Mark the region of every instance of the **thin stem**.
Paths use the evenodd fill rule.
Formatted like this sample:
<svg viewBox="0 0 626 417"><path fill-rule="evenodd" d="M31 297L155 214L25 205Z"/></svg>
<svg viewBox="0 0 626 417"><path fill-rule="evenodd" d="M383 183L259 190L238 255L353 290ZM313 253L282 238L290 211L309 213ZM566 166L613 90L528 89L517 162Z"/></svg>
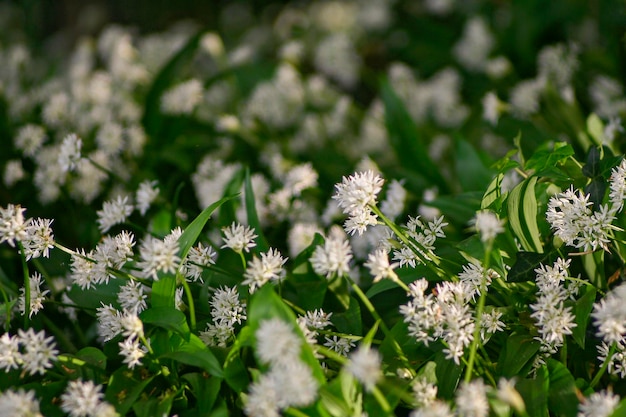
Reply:
<svg viewBox="0 0 626 417"><path fill-rule="evenodd" d="M242 251L237 252L239 253L242 263L244 271L246 270L247 266L245 257Z"/></svg>
<svg viewBox="0 0 626 417"><path fill-rule="evenodd" d="M386 415L390 415L392 411L391 407L382 392L375 386L372 390L371 392L378 403L386 414Z"/></svg>
<svg viewBox="0 0 626 417"><path fill-rule="evenodd" d="M189 307L190 325L192 331L195 331L196 327L196 323L195 306L193 299L192 293L187 281L184 277L180 276L181 278L183 288L185 293L187 297L187 302Z"/></svg>
<svg viewBox="0 0 626 417"><path fill-rule="evenodd" d="M2 294L4 302L6 313L6 318L4 328L5 326L5 332L8 332L10 328L11 316L11 307L10 300L7 294L2 285L0 285L0 291Z"/></svg>
<svg viewBox="0 0 626 417"><path fill-rule="evenodd" d="M22 269L24 280L24 330L27 330L30 326L30 304L31 300L30 281L29 271L27 266L25 254L23 246L21 242L17 242L19 247L22 266Z"/></svg>
<svg viewBox="0 0 626 417"><path fill-rule="evenodd" d="M606 371L611 360L616 350L616 345L617 344L613 343L610 348L606 358L602 366L598 372L594 377L590 383L590 388L595 388Z"/></svg>

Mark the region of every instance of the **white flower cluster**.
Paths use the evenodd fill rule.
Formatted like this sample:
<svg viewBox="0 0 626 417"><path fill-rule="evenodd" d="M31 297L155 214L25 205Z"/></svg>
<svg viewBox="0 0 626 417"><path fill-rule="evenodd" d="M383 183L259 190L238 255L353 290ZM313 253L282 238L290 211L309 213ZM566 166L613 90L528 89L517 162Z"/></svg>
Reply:
<svg viewBox="0 0 626 417"><path fill-rule="evenodd" d="M27 417L43 417L40 411L39 401L36 399L34 390L26 391L22 389L15 391L9 389L0 394L0 409L4 416Z"/></svg>
<svg viewBox="0 0 626 417"><path fill-rule="evenodd" d="M104 400L104 396L101 385L97 385L92 381L79 380L74 380L69 382L64 393L60 396L61 402L61 409L70 415L70 417L91 417L116 416L117 414L114 407Z"/></svg>
<svg viewBox="0 0 626 417"><path fill-rule="evenodd" d="M41 274L36 272L29 277L30 296L29 309L29 318L31 318L33 314L36 314L43 309L43 303L45 300L45 296L51 291L47 290L41 290L42 278ZM26 290L23 286L20 290L20 295L18 299L18 308L22 315L24 315L26 311L26 301L25 296Z"/></svg>
<svg viewBox="0 0 626 417"><path fill-rule="evenodd" d="M608 372L614 375L618 375L622 378L626 377L626 285L622 284L616 287L597 303L595 304L591 315L597 329L597 335L602 339L602 343L598 347L598 358L603 363L608 360ZM609 358L612 345L615 350Z"/></svg>
<svg viewBox="0 0 626 417"><path fill-rule="evenodd" d="M414 268L419 264L423 264L430 261L434 256L435 243L438 238L445 238L443 228L448 225L444 221L443 215L431 221L425 223L420 220L420 216L414 217L409 216L409 220L402 228L411 239L408 244L403 243L398 243L399 248L393 251L394 256L393 259L399 261L399 267L409 265Z"/></svg>
<svg viewBox="0 0 626 417"><path fill-rule="evenodd" d="M350 273L350 267L349 263L352 258L352 251L348 241L345 237L335 234L327 237L323 246L317 246L309 260L313 268L316 273L330 279L336 276L342 276Z"/></svg>
<svg viewBox="0 0 626 417"><path fill-rule="evenodd" d="M303 407L312 403L316 399L319 384L309 367L300 358L301 350L303 341L289 324L277 318L262 321L255 334L258 359L269 366L269 371L265 372L254 382L250 386L247 400L244 409L245 413L251 417L280 416L280 411L289 407Z"/></svg>
<svg viewBox="0 0 626 417"><path fill-rule="evenodd" d="M45 257L49 257L49 249L54 248L54 240L51 227L52 220L37 218L24 219L24 213L26 209L18 205L9 204L6 208L0 207L0 243L7 242L11 247L15 247L16 243L21 243L27 260L41 256Z"/></svg>
<svg viewBox="0 0 626 417"><path fill-rule="evenodd" d="M196 246L192 247L189 252L183 263L183 275L189 280L195 282L199 281L204 284L202 273L206 267L214 264L217 254L211 246L204 246L200 241Z"/></svg>
<svg viewBox="0 0 626 417"><path fill-rule="evenodd" d="M377 225L377 217L372 211L371 207L377 205L377 194L381 191L384 180L369 169L367 172L358 172L351 176L343 178L341 183L335 185L336 193L332 196L337 201L339 206L349 217L344 226L346 232L353 236L356 232L360 235L366 230L368 226Z"/></svg>
<svg viewBox="0 0 626 417"><path fill-rule="evenodd" d="M11 335L5 332L0 338L0 368L2 368L7 372L13 369L21 368L30 375L38 374L43 375L52 365L57 359L58 351L52 336L46 338L45 331L36 332L31 328L26 331L19 329L17 335Z"/></svg>
<svg viewBox="0 0 626 417"><path fill-rule="evenodd" d="M235 324L241 325L247 318L246 313L246 303L239 300L239 293L235 287L217 288L210 301L212 322L207 324L206 330L200 332L200 337L207 346L213 346L226 347L228 342L235 336Z"/></svg>
<svg viewBox="0 0 626 417"><path fill-rule="evenodd" d="M539 335L535 338L541 342L541 351L543 355L537 356L535 366L543 363L545 357L557 352L564 342L565 336L572 334L572 329L577 326L571 306L565 306L565 301L569 298L574 296L578 291L578 285L570 281L567 289L565 284L569 276L568 270L571 260L565 261L559 257L552 267L543 265L536 269L536 283L538 291L535 303L530 304L531 316L536 322Z"/></svg>
<svg viewBox="0 0 626 417"><path fill-rule="evenodd" d="M283 279L286 273L283 267L288 258L284 258L277 249L271 248L268 251L260 254L260 258L255 255L252 260L248 263L247 269L244 273L244 280L241 285L248 285L251 294L266 283L270 281L279 282Z"/></svg>
<svg viewBox="0 0 626 417"><path fill-rule="evenodd" d="M407 304L400 306L400 312L404 317L404 322L408 323L408 330L410 335L415 337L417 341L427 345L431 342L441 339L447 343L444 349L446 357L453 359L458 365L465 349L471 343L475 326L472 309L469 304L472 292L464 282L446 282L438 283L435 288L434 294L426 294L429 282L422 278L409 285L411 298Z"/></svg>

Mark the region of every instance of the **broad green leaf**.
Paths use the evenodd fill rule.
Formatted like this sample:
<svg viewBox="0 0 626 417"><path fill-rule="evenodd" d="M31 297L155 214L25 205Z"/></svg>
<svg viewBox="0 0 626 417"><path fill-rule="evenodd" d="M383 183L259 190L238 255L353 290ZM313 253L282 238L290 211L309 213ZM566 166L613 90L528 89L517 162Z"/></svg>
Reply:
<svg viewBox="0 0 626 417"><path fill-rule="evenodd" d="M594 140L595 144L602 144L604 141L604 127L602 121L595 113L591 113L588 117L586 121L586 127L587 131Z"/></svg>
<svg viewBox="0 0 626 417"><path fill-rule="evenodd" d="M241 358L241 349L247 346L251 346L253 342L254 336L253 330L248 326L244 326L239 332L235 341L228 354L224 363L224 377L229 386L238 394L246 389L250 382L249 374Z"/></svg>
<svg viewBox="0 0 626 417"><path fill-rule="evenodd" d="M353 297L349 297L349 305L347 311L340 313L333 313L331 320L339 332L355 335L359 336L363 334L363 326L361 318L361 310L359 302Z"/></svg>
<svg viewBox="0 0 626 417"><path fill-rule="evenodd" d="M421 139L415 124L405 107L403 103L393 90L389 82L383 81L381 88L382 99L385 107L385 121L391 144L395 151L400 164L406 169L414 172L426 178L431 184L436 185L441 192L445 194L450 190L437 165L431 160L426 146Z"/></svg>
<svg viewBox="0 0 626 417"><path fill-rule="evenodd" d="M442 351L435 353L434 360L436 366L435 371L437 378L438 396L445 399L449 399L453 398L463 370L462 366L456 364L453 360L446 358L446 355Z"/></svg>
<svg viewBox="0 0 626 417"><path fill-rule="evenodd" d="M482 199L480 209L486 209L491 208L494 204L493 211L498 212L500 211L501 201L501 184L504 174L500 173L491 181L484 194Z"/></svg>
<svg viewBox="0 0 626 417"><path fill-rule="evenodd" d="M331 416L336 417L360 417L362 414L362 394L357 388L357 383L353 376L349 373L342 369L339 373L338 377L333 380L328 384L321 387L319 393L322 405Z"/></svg>
<svg viewBox="0 0 626 417"><path fill-rule="evenodd" d="M488 186L494 174L487 168L474 148L466 141L457 137L455 140L455 163L457 175L461 187L464 192L475 191L482 191Z"/></svg>
<svg viewBox="0 0 626 417"><path fill-rule="evenodd" d="M437 208L444 214L446 218L462 226L466 226L471 219L475 217L476 213L479 209L481 204L483 193L481 192L466 192L452 196L448 195L441 195L434 200L427 203L425 205Z"/></svg>
<svg viewBox="0 0 626 417"><path fill-rule="evenodd" d="M588 278L592 285L600 289L607 290L607 281L604 275L604 264L605 252L601 250L581 256L582 263Z"/></svg>
<svg viewBox="0 0 626 417"><path fill-rule="evenodd" d="M578 398L576 392L576 387L574 378L568 369L561 363L553 359L548 359L547 364L549 375L549 390L548 405L550 410L556 415L568 417L576 417L578 409Z"/></svg>
<svg viewBox="0 0 626 417"><path fill-rule="evenodd" d="M622 399L616 408L610 416L613 417L626 417L626 399Z"/></svg>
<svg viewBox="0 0 626 417"><path fill-rule="evenodd" d="M522 251L517 253L515 262L507 274L507 282L534 282L536 278L536 274L535 270L542 264L545 264L549 259L549 255L545 253L526 252Z"/></svg>
<svg viewBox="0 0 626 417"><path fill-rule="evenodd" d="M245 171L245 179L244 183L245 191L245 202L248 224L255 229L255 234L257 234L255 251L259 252L265 252L269 250L269 246L263 233L256 208L255 197L252 186L249 167L247 167Z"/></svg>
<svg viewBox="0 0 626 417"><path fill-rule="evenodd" d="M592 311L596 296L596 288L592 286L587 285L585 294L577 300L574 308L574 312L577 326L572 331L572 335L575 341L581 348L585 349L585 340L587 329L589 323L591 311Z"/></svg>
<svg viewBox="0 0 626 417"><path fill-rule="evenodd" d="M222 379L211 376L198 372L186 374L181 377L191 385L191 391L196 400L196 411L197 415L202 416L209 415L209 413L214 406L222 386Z"/></svg>
<svg viewBox="0 0 626 417"><path fill-rule="evenodd" d="M159 277L161 278L152 284L151 298L151 303L153 308L170 307L174 308L175 302L176 280L175 276L170 274Z"/></svg>
<svg viewBox="0 0 626 417"><path fill-rule="evenodd" d="M198 336L191 334L189 342L183 341L173 352L162 355L161 358L168 358L187 365L198 367L209 373L211 375L221 378L224 376L222 367L218 360L205 344L200 340Z"/></svg>
<svg viewBox="0 0 626 417"><path fill-rule="evenodd" d="M99 349L94 347L87 347L82 349L75 354L75 357L84 361L89 365L100 370L106 370L107 359L106 355Z"/></svg>
<svg viewBox="0 0 626 417"><path fill-rule="evenodd" d="M190 336L190 331L186 317L182 312L173 307L152 307L142 312L139 316L142 322L166 329L167 330L175 332L181 335L184 339L188 341Z"/></svg>
<svg viewBox="0 0 626 417"><path fill-rule="evenodd" d="M147 385L153 380L154 376L146 373L141 369L129 370L124 366L113 373L110 378L105 394L105 398L110 404L114 405L117 411L121 415L125 415L130 409Z"/></svg>
<svg viewBox="0 0 626 417"><path fill-rule="evenodd" d="M112 279L106 284L98 284L89 289L82 289L74 283L68 293L68 297L80 308L88 310L92 310L91 313L94 314L96 309L102 307L102 304L107 305L111 305L116 308L119 306L117 299L120 287L124 284L124 281L119 279Z"/></svg>
<svg viewBox="0 0 626 417"><path fill-rule="evenodd" d="M196 217L192 223L187 226L178 241L180 248L180 258L184 260L189 251L200 235L205 225L213 213L217 209L226 202L237 197L239 195L228 195L207 207Z"/></svg>
<svg viewBox="0 0 626 417"><path fill-rule="evenodd" d="M537 370L536 377L532 379L522 379L518 380L515 386L516 389L523 398L528 416L537 417L549 417L548 406L548 399L549 381L547 375L547 371L544 366Z"/></svg>
<svg viewBox="0 0 626 417"><path fill-rule="evenodd" d="M142 398L134 404L132 408L135 413L136 417L168 416L170 413L176 393L176 391L169 390L162 395L155 397Z"/></svg>
<svg viewBox="0 0 626 417"><path fill-rule="evenodd" d="M501 351L497 366L498 373L505 377L510 378L519 374L521 370L527 366L539 350L540 344L538 341L534 340L532 336L527 334L514 334L506 339L506 343Z"/></svg>
<svg viewBox="0 0 626 417"><path fill-rule="evenodd" d="M533 176L519 184L510 192L507 200L508 218L509 223L513 232L519 240L522 247L525 251L543 253L543 247L541 243L539 231L537 223L537 202L535 194L535 185L537 181L537 177Z"/></svg>
<svg viewBox="0 0 626 417"><path fill-rule="evenodd" d="M538 175L545 170L556 166L564 162L568 158L574 154L574 150L571 145L564 142L558 142L551 148L545 147L536 151L527 161L525 165L525 170L534 170L536 175Z"/></svg>

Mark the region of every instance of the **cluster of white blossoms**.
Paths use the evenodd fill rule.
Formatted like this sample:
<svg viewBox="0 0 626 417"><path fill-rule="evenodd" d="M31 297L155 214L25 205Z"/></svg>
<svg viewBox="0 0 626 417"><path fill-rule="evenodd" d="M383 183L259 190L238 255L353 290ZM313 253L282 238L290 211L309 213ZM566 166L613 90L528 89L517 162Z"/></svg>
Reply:
<svg viewBox="0 0 626 417"><path fill-rule="evenodd" d="M29 309L29 318L43 309L43 303L46 299L45 297L50 291L41 289L42 281L42 277L40 273L36 272L29 277L30 296ZM25 287L20 288L20 295L18 299L18 306L19 310L22 315L26 314L26 299L25 295L26 291Z"/></svg>
<svg viewBox="0 0 626 417"><path fill-rule="evenodd" d="M622 160L621 164L613 169L609 182L609 203L599 205L596 211L592 210L593 203L589 201L590 194L584 195L579 189L576 193L573 187L552 197L549 202L546 217L556 235L568 245L588 251L594 251L598 249L609 250L608 246L613 232L620 229L613 224L617 214L622 211L626 194L626 160Z"/></svg>
<svg viewBox="0 0 626 417"><path fill-rule="evenodd" d="M116 199L103 202L102 209L97 211L99 229L101 233L107 233L112 226L126 222L128 218L132 213L135 208L128 196L118 196ZM140 212L142 216L145 215L150 206L158 195L159 191L156 181L146 180L139 184L136 194L136 207Z"/></svg>
<svg viewBox="0 0 626 417"><path fill-rule="evenodd" d="M384 180L369 169L367 172L358 172L348 177L343 177L342 182L335 185L336 193L332 196L338 203L339 206L349 217L344 224L345 231L351 235L357 233L361 236L368 226L372 226L377 224L377 215L372 212L372 207L376 206L377 202L377 195L381 191Z"/></svg>
<svg viewBox="0 0 626 417"><path fill-rule="evenodd" d="M151 278L156 281L159 279L158 272L174 274L176 273L180 265L181 260L179 256L179 245L178 240L183 231L178 228L173 230L170 234L161 239L151 236L147 236L142 243L139 250L140 259L136 266L142 271L140 273L142 277Z"/></svg>
<svg viewBox="0 0 626 417"><path fill-rule="evenodd" d="M21 368L26 373L33 375L37 374L44 375L47 369L51 368L57 359L58 349L57 351L53 336L46 337L45 331L35 332L31 327L26 331L19 329L17 335L11 335L5 332L0 338L0 368L3 368L6 373L13 369L17 369Z"/></svg>
<svg viewBox="0 0 626 417"><path fill-rule="evenodd" d="M221 228L224 235L223 240L224 244L221 248L229 248L237 253L242 254L244 251L249 252L251 248L255 247L257 243L253 240L259 236L255 234L254 228L233 222L229 227Z"/></svg>
<svg viewBox="0 0 626 417"><path fill-rule="evenodd" d="M608 362L608 372L614 375L618 375L622 378L626 377L626 284L621 284L610 291L607 295L594 305L593 311L591 315L597 330L596 334L600 337L602 341L598 348L598 359L603 363Z"/></svg>
<svg viewBox="0 0 626 417"><path fill-rule="evenodd" d="M574 281L568 280L571 259L565 260L559 257L552 267L543 264L535 270L536 274L537 296L535 303L530 304L531 316L535 321L539 334L535 339L541 342L540 350L543 354L535 358L535 366L540 366L545 362L545 358L557 352L560 347L564 344L565 336L572 334L572 330L577 326L571 306L565 306L566 300L570 299L574 300L581 285Z"/></svg>
<svg viewBox="0 0 626 417"><path fill-rule="evenodd" d="M98 332L101 338L105 342L109 341L120 335L126 336L124 340L118 343L120 355L124 358L123 362L126 363L129 369L133 369L136 365L141 365L141 360L149 350L141 343L144 337L142 321L138 317L140 310L136 305L134 309L125 309L122 311L115 309L111 304L107 305L102 304L102 307L98 308L96 316L98 320Z"/></svg>
<svg viewBox="0 0 626 417"><path fill-rule="evenodd" d="M316 273L330 279L334 277L347 275L350 271L350 262L352 258L352 251L348 240L339 233L332 233L326 239L323 245L317 246L309 260L313 268Z"/></svg>
<svg viewBox="0 0 626 417"><path fill-rule="evenodd" d="M239 301L239 294L235 286L216 289L209 303L211 307L210 315L212 319L212 323L207 323L206 329L200 333L200 337L205 344L209 346L213 346L226 347L228 342L235 337L235 324L240 325L247 319L245 302Z"/></svg>
<svg viewBox="0 0 626 417"><path fill-rule="evenodd" d="M251 417L267 417L280 415L280 411L290 407L303 407L309 405L316 399L319 383L315 378L309 366L300 359L301 352L304 341L295 332L291 325L280 319L274 318L262 321L255 333L256 339L256 353L259 361L269 366L269 370L264 373L250 385L247 400L244 407L245 413Z"/></svg>
<svg viewBox="0 0 626 417"><path fill-rule="evenodd" d="M410 300L399 309L404 318L404 322L408 323L408 333L418 341L427 345L432 342L440 339L445 342L446 346L443 350L448 358L453 359L458 365L465 349L472 342L475 325L474 316L474 311L469 303L474 295L467 282L442 282L437 284L432 294L427 294L428 282L423 278L410 284ZM488 314L490 320L481 321L481 333L487 336L504 329L503 323L499 321L500 313L495 311Z"/></svg>
<svg viewBox="0 0 626 417"><path fill-rule="evenodd" d="M67 413L71 417L112 417L118 415L113 405L110 404L104 400L104 393L102 393L102 386L94 384L94 382L89 380L85 381L78 379L69 382L64 393L60 396L61 402L61 409Z"/></svg>
<svg viewBox="0 0 626 417"><path fill-rule="evenodd" d="M195 282L199 281L204 284L202 276L204 269L214 264L217 254L211 246L204 246L200 241L196 246L192 247L189 252L182 265L183 275L189 280Z"/></svg>
<svg viewBox="0 0 626 417"><path fill-rule="evenodd" d="M39 401L36 399L34 390L25 391L22 389L15 391L9 389L0 394L0 408L3 416L30 417L43 417L40 411Z"/></svg>
<svg viewBox="0 0 626 417"><path fill-rule="evenodd" d="M286 273L283 267L288 258L284 258L277 249L271 248L268 251L260 254L260 258L255 255L248 265L244 274L244 280L241 285L248 285L249 293L253 293L267 282L279 282L285 277Z"/></svg>
<svg viewBox="0 0 626 417"><path fill-rule="evenodd" d="M52 220L39 218L24 218L24 212L27 210L18 205L8 204L6 208L0 207L0 244L7 242L11 247L15 247L16 243L20 243L24 249L24 253L27 259L49 256L49 249L54 248L54 240L51 227Z"/></svg>
<svg viewBox="0 0 626 417"><path fill-rule="evenodd" d="M408 265L414 268L419 264L424 264L431 261L434 257L435 242L439 238L444 238L445 236L443 229L448 224L444 222L444 217L441 216L425 223L420 220L420 216L413 217L409 216L409 219L402 229L410 238L408 243L400 242L393 246L398 248L393 250L393 259L399 261L399 267ZM390 242L382 242L383 247L389 247Z"/></svg>

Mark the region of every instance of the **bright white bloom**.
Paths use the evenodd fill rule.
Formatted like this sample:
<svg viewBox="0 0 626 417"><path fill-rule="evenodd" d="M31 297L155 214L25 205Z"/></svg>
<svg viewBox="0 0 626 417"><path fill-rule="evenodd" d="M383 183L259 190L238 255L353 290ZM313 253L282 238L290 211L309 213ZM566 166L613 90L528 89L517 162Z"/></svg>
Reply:
<svg viewBox="0 0 626 417"><path fill-rule="evenodd" d="M105 342L110 340L121 334L124 329L121 321L123 316L121 312L112 307L112 305L104 305L102 302L102 307L97 308L96 316L98 321L98 332L100 336Z"/></svg>
<svg viewBox="0 0 626 417"><path fill-rule="evenodd" d="M325 346L343 356L347 356L350 351L355 347L355 343L350 339L333 335L332 337L325 337L325 341L324 346Z"/></svg>
<svg viewBox="0 0 626 417"><path fill-rule="evenodd" d="M191 248L184 262L184 267L183 269L185 277L195 282L197 281L204 282L202 278L202 274L205 268L215 263L216 253L211 246L204 246L200 241L197 246Z"/></svg>
<svg viewBox="0 0 626 417"><path fill-rule="evenodd" d="M43 375L47 369L52 367L52 362L56 361L58 352L52 336L46 338L45 332L43 330L37 333L30 327L28 331L18 330L18 336L20 344L24 351L21 356L22 365L25 371L32 375L39 373Z"/></svg>
<svg viewBox="0 0 626 417"><path fill-rule="evenodd" d="M459 279L467 284L472 293L471 296L472 300L475 300L476 295L480 296L482 291L485 291L490 285L493 278L498 278L499 274L491 269L486 272L482 266L472 263L462 266L463 271L458 274Z"/></svg>
<svg viewBox="0 0 626 417"><path fill-rule="evenodd" d="M454 413L450 410L450 406L445 402L441 400L436 400L424 407L419 408L411 412L410 417L453 417Z"/></svg>
<svg viewBox="0 0 626 417"><path fill-rule="evenodd" d="M380 354L375 350L368 346L360 345L358 349L350 354L348 363L345 366L347 371L355 377L360 382L361 382L367 391L372 391L376 384L382 377L381 365L382 359Z"/></svg>
<svg viewBox="0 0 626 417"><path fill-rule="evenodd" d="M337 200L339 206L347 215L354 215L364 210L368 209L368 206L374 206L377 202L377 194L381 191L384 180L370 170L365 172L358 172L351 176L343 178L341 183L335 185L336 192L333 196L333 199Z"/></svg>
<svg viewBox="0 0 626 417"><path fill-rule="evenodd" d="M147 307L146 300L147 296L144 293L144 285L138 281L130 280L121 287L118 293L117 298L120 305L123 310L133 312L137 314L141 313Z"/></svg>
<svg viewBox="0 0 626 417"><path fill-rule="evenodd" d="M481 320L481 332L480 336L482 341L486 341L486 336L494 334L499 331L503 331L505 327L505 323L500 320L502 316L502 312L495 309L493 309L488 312L483 314Z"/></svg>
<svg viewBox="0 0 626 417"><path fill-rule="evenodd" d="M224 245L221 248L229 248L238 253L242 253L244 251L249 252L250 249L256 246L254 240L257 236L254 232L254 228L233 222L231 226L222 228Z"/></svg>
<svg viewBox="0 0 626 417"><path fill-rule="evenodd" d="M102 209L97 211L99 228L102 233L106 232L113 226L117 224L124 223L133 211L133 205L128 203L128 196L122 197L118 196L116 200L104 202Z"/></svg>
<svg viewBox="0 0 626 417"><path fill-rule="evenodd" d="M453 49L453 53L456 59L467 69L471 71L483 71L488 60L489 55L495 42L493 36L490 32L486 22L480 17L473 17L466 22L461 39L455 45Z"/></svg>
<svg viewBox="0 0 626 417"><path fill-rule="evenodd" d="M617 343L623 340L626 335L626 284L621 284L608 293L605 297L595 304L591 315L594 321L594 324L598 329L597 335L601 337L607 344Z"/></svg>
<svg viewBox="0 0 626 417"><path fill-rule="evenodd" d="M523 414L525 410L525 404L523 398L515 388L515 379L508 380L502 377L498 382L497 398L514 408L519 414Z"/></svg>
<svg viewBox="0 0 626 417"><path fill-rule="evenodd" d="M487 400L487 388L481 379L477 379L467 383L461 384L456 393L456 410L459 417L487 417L489 414L489 404Z"/></svg>
<svg viewBox="0 0 626 417"><path fill-rule="evenodd" d="M11 247L15 247L15 242L23 241L27 236L25 219L23 214L26 209L19 205L7 204L9 205L5 208L0 207L0 243L7 242Z"/></svg>
<svg viewBox="0 0 626 417"><path fill-rule="evenodd" d="M126 311L122 316L120 320L123 330L122 334L129 338L139 338L143 337L143 324L137 315L132 312Z"/></svg>
<svg viewBox="0 0 626 417"><path fill-rule="evenodd" d="M3 177L3 181L6 187L11 187L16 183L21 180L25 178L25 172L21 160L16 159L8 161L7 162L4 169Z"/></svg>
<svg viewBox="0 0 626 417"><path fill-rule="evenodd" d="M390 264L387 252L383 249L379 249L368 255L368 261L364 264L370 271L374 278L373 282L377 282L384 278L389 278L396 281L398 278L394 270L399 264L395 263Z"/></svg>
<svg viewBox="0 0 626 417"><path fill-rule="evenodd" d="M422 263L429 260L434 253L436 239L446 237L443 228L448 225L444 221L444 217L441 216L425 223L421 221L419 216L415 217L409 216L409 220L404 227L405 231L413 241L408 246L402 243L400 249L393 250L394 260L400 261L399 266L409 265L414 268L418 263Z"/></svg>
<svg viewBox="0 0 626 417"><path fill-rule="evenodd" d="M406 189L403 187L402 182L394 179L388 185L385 198L381 203L380 208L382 213L390 219L394 219L400 215L404 210L407 193Z"/></svg>
<svg viewBox="0 0 626 417"><path fill-rule="evenodd" d="M274 379L262 374L259 380L251 384L250 385L247 400L244 409L245 414L250 417L280 417L279 407L278 405L279 395L278 388L275 384Z"/></svg>
<svg viewBox="0 0 626 417"><path fill-rule="evenodd" d="M495 92L491 91L484 95L482 100L483 112L483 119L489 122L493 126L497 125L501 112L504 110L505 104L500 101Z"/></svg>
<svg viewBox="0 0 626 417"><path fill-rule="evenodd" d="M287 258L283 258L278 250L271 248L268 252L262 253L260 258L254 256L252 260L248 263L248 267L244 273L245 280L241 283L244 285L249 285L249 292L252 293L257 289L269 281L279 281L285 276L286 272L283 267L287 260Z"/></svg>
<svg viewBox="0 0 626 417"><path fill-rule="evenodd" d="M159 193L159 189L157 186L157 181L146 180L140 183L135 197L137 208L142 216L144 216L152 203L155 200Z"/></svg>
<svg viewBox="0 0 626 417"><path fill-rule="evenodd" d="M5 372L8 372L12 369L17 369L22 361L19 346L20 339L15 335L12 336L8 333L4 333L0 338L0 369L4 369Z"/></svg>
<svg viewBox="0 0 626 417"><path fill-rule="evenodd" d="M241 324L243 320L246 320L246 305L239 300L239 294L235 286L216 289L214 294L209 303L212 308L211 315L215 323L227 323L231 325L237 324Z"/></svg>
<svg viewBox="0 0 626 417"><path fill-rule="evenodd" d="M495 213L488 211L481 211L476 213L476 216L474 222L477 231L480 235L482 241L487 242L492 241L496 236L504 231L503 224L501 220L499 219Z"/></svg>
<svg viewBox="0 0 626 417"><path fill-rule="evenodd" d="M43 417L39 409L39 401L36 399L34 390L26 391L22 389L15 391L8 389L0 395L0 415L8 417Z"/></svg>
<svg viewBox="0 0 626 417"><path fill-rule="evenodd" d="M304 317L306 326L313 329L320 330L332 324L330 318L333 313L326 313L321 309L317 309L313 311L307 311Z"/></svg>
<svg viewBox="0 0 626 417"><path fill-rule="evenodd" d="M298 255L313 242L314 237L316 233L323 234L323 232L320 227L313 223L305 223L299 222L294 224L288 233L288 237L289 253L292 258L296 257Z"/></svg>
<svg viewBox="0 0 626 417"><path fill-rule="evenodd" d="M123 342L119 342L118 345L120 349L120 355L124 357L123 363L126 363L129 369L134 369L134 367L141 364L141 359L146 355L147 349L141 346L139 339L131 337L127 337Z"/></svg>
<svg viewBox="0 0 626 417"><path fill-rule="evenodd" d="M620 397L610 391L602 391L591 394L584 402L580 403L578 417L608 417L612 415L614 410L616 409L620 401Z"/></svg>
<svg viewBox="0 0 626 417"><path fill-rule="evenodd" d="M626 377L626 338L625 338L610 346L604 341L600 343L597 347L598 354L597 358L600 363L608 362L607 370L609 374L618 376L622 379ZM611 352L611 346L614 346L614 350Z"/></svg>
<svg viewBox="0 0 626 417"><path fill-rule="evenodd" d="M624 199L626 199L626 159L623 159L620 164L612 170L609 184L610 190L609 197L615 211L619 213L622 209L624 204Z"/></svg>
<svg viewBox="0 0 626 417"><path fill-rule="evenodd" d="M51 291L47 290L41 290L42 278L41 274L35 271L34 275L29 277L30 294L29 313L29 318L43 309L43 303L46 299L46 295ZM25 299L25 288L20 288L20 295L18 299L18 308L22 315L24 315L26 310Z"/></svg>
<svg viewBox="0 0 626 417"><path fill-rule="evenodd" d="M298 165L290 169L285 176L284 185L285 189L289 190L290 194L294 196L300 196L302 191L309 188L313 188L317 186L318 173L313 168L310 162Z"/></svg>
<svg viewBox="0 0 626 417"><path fill-rule="evenodd" d="M413 394L416 404L418 408L426 407L435 402L438 390L436 385L427 381L425 378L420 378L414 381L412 386Z"/></svg>
<svg viewBox="0 0 626 417"><path fill-rule="evenodd" d="M152 277L155 281L158 280L158 272L171 273L175 273L179 267L180 259L178 255L179 247L178 243L176 239L166 239L161 240L148 235L141 245L139 252L141 260L137 263L137 267L141 269L141 273L143 277Z"/></svg>
<svg viewBox="0 0 626 417"><path fill-rule="evenodd" d="M300 338L295 332L291 325L280 319L275 318L262 321L255 334L257 342L257 354L260 360L271 365L298 359L300 354L302 342Z"/></svg>
<svg viewBox="0 0 626 417"><path fill-rule="evenodd" d="M161 99L161 109L165 114L176 115L188 115L192 113L197 106L201 103L203 95L203 84L197 79L191 79L178 84L165 91Z"/></svg>
<svg viewBox="0 0 626 417"><path fill-rule="evenodd" d="M356 233L360 236L367 230L368 226L373 226L378 225L377 216L368 210L364 210L355 213L347 219L344 223L344 230L353 237Z"/></svg>
<svg viewBox="0 0 626 417"><path fill-rule="evenodd" d="M65 391L61 396L61 409L70 415L70 417L95 417L99 405L103 402L104 396L101 385L97 385L92 381L73 380L69 382Z"/></svg>
<svg viewBox="0 0 626 417"><path fill-rule="evenodd" d="M52 220L39 218L35 219L30 218L27 223L26 230L27 235L23 242L24 250L27 260L28 260L42 256L47 258L49 255L49 249L54 248L54 239L51 228Z"/></svg>
<svg viewBox="0 0 626 417"><path fill-rule="evenodd" d="M271 379L276 387L279 394L277 400L277 405L283 409L289 407L303 407L313 402L317 396L318 384L314 377L308 365L299 360L293 360L273 366L265 376Z"/></svg>
<svg viewBox="0 0 626 417"><path fill-rule="evenodd" d="M342 238L332 237L328 236L323 246L317 246L314 251L310 259L311 264L314 270L317 274L325 276L329 279L334 276L340 276L348 274L350 270L349 263L352 258L352 252L348 241Z"/></svg>
<svg viewBox="0 0 626 417"><path fill-rule="evenodd" d="M60 151L58 157L58 162L61 168L64 172L71 171L76 167L76 165L81 158L82 140L75 134L70 134L65 137L61 145Z"/></svg>
<svg viewBox="0 0 626 417"><path fill-rule="evenodd" d="M32 124L27 124L19 129L14 140L15 147L23 151L25 156L34 156L41 147L46 139L46 134L44 129L40 126Z"/></svg>

